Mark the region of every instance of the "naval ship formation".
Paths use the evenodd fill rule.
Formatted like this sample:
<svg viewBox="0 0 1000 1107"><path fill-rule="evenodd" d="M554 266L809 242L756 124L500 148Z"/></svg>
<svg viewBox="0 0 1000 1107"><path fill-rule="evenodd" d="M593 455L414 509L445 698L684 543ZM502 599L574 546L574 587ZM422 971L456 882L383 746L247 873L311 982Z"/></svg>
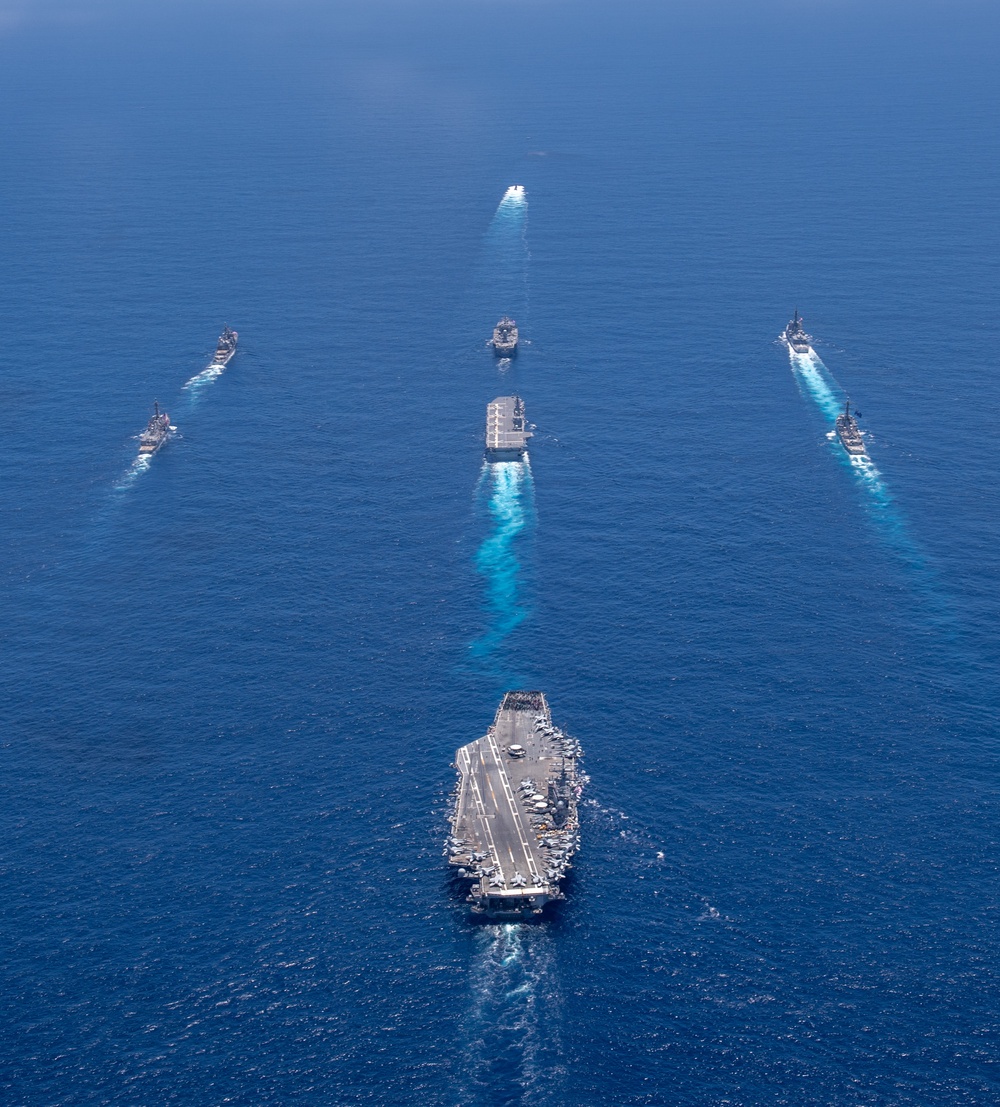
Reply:
<svg viewBox="0 0 1000 1107"><path fill-rule="evenodd" d="M559 886L579 845L578 800L586 779L580 768L581 745L554 726L545 696L539 691L507 691L485 736L458 749L455 764L458 777L446 854L459 879L470 882L467 898L473 914L486 919L514 920L538 918L547 903L565 898Z"/></svg>
<svg viewBox="0 0 1000 1107"><path fill-rule="evenodd" d="M494 348L494 352L497 357L512 357L516 353L519 339L519 334L516 322L505 315L498 322L493 332L492 344Z"/></svg>
<svg viewBox="0 0 1000 1107"><path fill-rule="evenodd" d="M862 434L855 419L850 410L849 399L845 404L843 412L839 413L835 422L835 432L847 453L852 456L867 456ZM806 353L810 352L812 337L805 332L802 319L796 308L792 317L781 336L792 352L799 353Z"/></svg>
<svg viewBox="0 0 1000 1107"><path fill-rule="evenodd" d="M154 402L154 413L143 432L139 435L139 457L148 456L156 453L168 438L171 430L169 414L160 412L158 402Z"/></svg>
<svg viewBox="0 0 1000 1107"><path fill-rule="evenodd" d="M150 456L156 453L169 437L172 429L168 413L160 411L158 402L154 402L154 412L146 427L139 436L139 457ZM223 369L237 351L238 333L226 324L220 337L209 368Z"/></svg>

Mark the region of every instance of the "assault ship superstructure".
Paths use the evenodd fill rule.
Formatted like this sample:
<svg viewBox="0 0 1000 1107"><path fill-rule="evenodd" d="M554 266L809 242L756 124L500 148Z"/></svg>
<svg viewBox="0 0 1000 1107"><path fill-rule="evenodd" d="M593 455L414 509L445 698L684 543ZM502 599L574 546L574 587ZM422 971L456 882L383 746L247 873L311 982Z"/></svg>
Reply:
<svg viewBox="0 0 1000 1107"><path fill-rule="evenodd" d="M579 743L554 726L544 694L538 691L507 691L485 736L458 749L455 763L459 777L451 819L451 834L445 852L459 879L470 882L467 900L475 917L509 920L538 918L547 903L565 898L560 886L579 844L578 800L586 779L579 765L582 752Z"/></svg>
<svg viewBox="0 0 1000 1107"><path fill-rule="evenodd" d="M237 350L238 333L226 325L219 339L217 347L209 368L224 368Z"/></svg>
<svg viewBox="0 0 1000 1107"><path fill-rule="evenodd" d="M866 456L866 450L861 432L855 419L851 414L849 400L845 404L844 411L837 416L835 425L836 433L845 449L852 456Z"/></svg>
<svg viewBox="0 0 1000 1107"><path fill-rule="evenodd" d="M161 413L158 406L158 402L154 402L154 413L143 432L139 435L139 456L149 456L155 453L168 438L171 428L169 416L166 412Z"/></svg>
<svg viewBox="0 0 1000 1107"><path fill-rule="evenodd" d="M805 332L802 319L796 308L793 318L787 325L782 337L792 351L796 353L806 353L810 352L812 337Z"/></svg>
<svg viewBox="0 0 1000 1107"><path fill-rule="evenodd" d="M492 344L496 356L510 358L516 354L519 338L519 334L516 322L505 315L498 321L493 333Z"/></svg>
<svg viewBox="0 0 1000 1107"><path fill-rule="evenodd" d="M531 431L527 429L524 404L520 396L500 396L488 404L485 439L485 453L488 461L517 461L522 459L527 451L527 442L532 436Z"/></svg>

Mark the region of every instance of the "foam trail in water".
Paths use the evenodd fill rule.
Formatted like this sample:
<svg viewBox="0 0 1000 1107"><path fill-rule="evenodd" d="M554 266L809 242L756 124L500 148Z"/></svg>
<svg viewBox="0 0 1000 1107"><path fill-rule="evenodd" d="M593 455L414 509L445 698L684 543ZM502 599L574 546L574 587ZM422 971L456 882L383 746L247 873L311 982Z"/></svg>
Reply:
<svg viewBox="0 0 1000 1107"><path fill-rule="evenodd" d="M496 210L486 233L475 281L478 314L482 314L489 327L503 314L513 317L523 327L527 321L528 305L528 276L530 256L527 243L527 195L523 186L515 185L507 189Z"/></svg>
<svg viewBox="0 0 1000 1107"><path fill-rule="evenodd" d="M869 515L876 523L882 536L902 559L925 576L930 572L923 555L908 534L905 524L894 503L893 498L879 470L870 457L849 455L842 449L834 428L837 415L841 412L846 398L815 351L811 349L808 353L789 352L792 369L801 388L810 396L829 423L828 437L841 460L849 466L859 486L864 492Z"/></svg>
<svg viewBox="0 0 1000 1107"><path fill-rule="evenodd" d="M487 631L469 647L474 657L485 658L526 618L527 610L521 595L521 568L516 549L516 541L533 520L533 487L529 462L525 460L517 462L499 462L486 465L479 485L480 493L487 488L489 497L488 506L491 529L475 554L476 569L485 580L490 624Z"/></svg>
<svg viewBox="0 0 1000 1107"><path fill-rule="evenodd" d="M791 364L798 380L802 383L819 408L832 424L843 407L843 402L827 378L825 365L813 351L803 354L790 351Z"/></svg>
<svg viewBox="0 0 1000 1107"><path fill-rule="evenodd" d="M211 365L192 377L182 386L182 391L190 393L192 404L196 401L199 393L204 387L213 382L226 370L224 366Z"/></svg>
<svg viewBox="0 0 1000 1107"><path fill-rule="evenodd" d="M494 1102L498 1086L510 1090L503 1102L558 1107L565 1103L565 1070L559 1033L562 1003L556 972L555 944L545 925L499 924L479 927L475 936L476 947L469 975L473 994L470 1014L462 1023L464 1042L461 1104Z"/></svg>
<svg viewBox="0 0 1000 1107"><path fill-rule="evenodd" d="M145 455L136 458L128 470L114 487L116 491L122 492L126 491L131 487L141 474L145 472L149 469L151 459L149 455Z"/></svg>

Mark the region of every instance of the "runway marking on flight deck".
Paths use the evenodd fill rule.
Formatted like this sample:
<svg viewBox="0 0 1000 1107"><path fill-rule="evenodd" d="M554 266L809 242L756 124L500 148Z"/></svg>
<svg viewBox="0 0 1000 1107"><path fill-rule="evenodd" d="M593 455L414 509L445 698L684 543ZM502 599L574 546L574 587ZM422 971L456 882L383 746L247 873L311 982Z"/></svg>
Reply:
<svg viewBox="0 0 1000 1107"><path fill-rule="evenodd" d="M501 880L506 884L506 879L501 865L498 851L492 836L486 814L485 805L483 801L478 782L472 771L472 761L467 751L463 749L459 751L459 757L463 760L468 771L471 787L481 817L480 821L484 831L489 849L495 865L499 872Z"/></svg>
<svg viewBox="0 0 1000 1107"><path fill-rule="evenodd" d="M532 876L539 875L533 859L513 793L508 780L506 770L502 762L499 747L493 734L486 735L492 753L496 761L501 783L511 811L513 820L524 852L526 864Z"/></svg>

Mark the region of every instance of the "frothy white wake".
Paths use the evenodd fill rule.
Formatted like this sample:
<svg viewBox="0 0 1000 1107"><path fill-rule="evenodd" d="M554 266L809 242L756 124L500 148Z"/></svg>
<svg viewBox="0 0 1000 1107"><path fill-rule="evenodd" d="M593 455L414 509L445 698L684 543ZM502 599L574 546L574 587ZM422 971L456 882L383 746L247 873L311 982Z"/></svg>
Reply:
<svg viewBox="0 0 1000 1107"><path fill-rule="evenodd" d="M521 567L515 543L533 520L533 487L529 462L519 461L485 464L478 487L479 497L487 488L490 530L478 549L475 558L476 569L486 582L486 600L490 623L483 635L472 644L470 651L474 657L485 658L524 620L528 612L521 594Z"/></svg>
<svg viewBox="0 0 1000 1107"><path fill-rule="evenodd" d="M812 350L804 355L790 350L790 361L797 378L826 417L833 423L843 406L843 401L828 378L824 364Z"/></svg>
<svg viewBox="0 0 1000 1107"><path fill-rule="evenodd" d="M528 278L530 257L527 241L527 224L528 206L526 190L519 184L508 188L497 207L485 234L482 254L478 263L475 281L476 299L482 301L476 313L483 313L490 324L504 314L515 318L524 330L529 302Z"/></svg>
<svg viewBox="0 0 1000 1107"><path fill-rule="evenodd" d="M225 366L210 366L193 376L182 386L182 390L190 392L192 396L196 396L198 392L208 384L215 381L225 370Z"/></svg>
<svg viewBox="0 0 1000 1107"><path fill-rule="evenodd" d="M832 380L826 367L815 351L811 350L804 354L789 351L791 365L798 381L829 422L831 428L826 435L840 456L847 460L859 483L868 495L869 504L882 510L885 515L894 511L892 497L877 467L870 457L849 455L842 448L833 427L846 399L842 391ZM892 521L897 526L901 526L901 521L893 515Z"/></svg>
<svg viewBox="0 0 1000 1107"><path fill-rule="evenodd" d="M149 469L151 460L150 455L143 455L135 459L128 470L114 487L116 491L127 491L139 477L143 473Z"/></svg>
<svg viewBox="0 0 1000 1107"><path fill-rule="evenodd" d="M512 185L507 188L498 209L506 204L525 204L527 201L526 191L523 185Z"/></svg>
<svg viewBox="0 0 1000 1107"><path fill-rule="evenodd" d="M911 538L885 481L874 461L869 456L851 456L842 448L834 428L837 415L842 411L846 397L814 350L810 349L808 353L802 354L789 350L791 367L803 392L811 398L829 423L827 437L839 457L848 465L864 495L869 515L876 523L882 536L898 555L926 577L929 572L925 559Z"/></svg>
<svg viewBox="0 0 1000 1107"><path fill-rule="evenodd" d="M556 945L545 925L504 924L479 927L475 937L476 947L469 975L472 992L470 1012L462 1024L465 1040L463 1044L462 1103L491 1101L499 1085L514 1092L504 1101L558 1107L565 1103L565 1070L560 1032L562 1001L557 974Z"/></svg>

